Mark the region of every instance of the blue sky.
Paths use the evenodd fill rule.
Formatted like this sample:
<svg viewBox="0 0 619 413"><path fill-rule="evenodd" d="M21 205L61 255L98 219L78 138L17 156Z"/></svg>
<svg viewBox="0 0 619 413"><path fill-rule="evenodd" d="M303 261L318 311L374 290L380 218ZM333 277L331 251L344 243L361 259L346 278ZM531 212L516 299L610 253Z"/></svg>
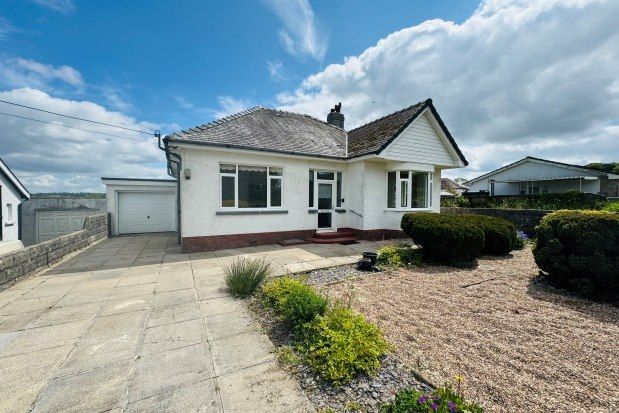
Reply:
<svg viewBox="0 0 619 413"><path fill-rule="evenodd" d="M257 104L308 113L323 119L332 105L342 100L348 128L430 97L472 164L467 170L451 171L449 175L471 177L529 154L567 162L616 161L619 156L619 39L612 17L619 9L616 1L576 0L398 1L313 1L301 0L211 1L152 1L4 0L0 9L0 98L64 113L144 129L161 129L164 133L200 124ZM0 125L5 131L0 153L33 191L101 190L100 175L158 177L165 175L161 155L147 138L129 135L144 142L114 140L52 126L43 126L0 116ZM0 111L58 121L52 117L0 104ZM125 133L103 128L107 133ZM66 124L88 126L61 120Z"/></svg>

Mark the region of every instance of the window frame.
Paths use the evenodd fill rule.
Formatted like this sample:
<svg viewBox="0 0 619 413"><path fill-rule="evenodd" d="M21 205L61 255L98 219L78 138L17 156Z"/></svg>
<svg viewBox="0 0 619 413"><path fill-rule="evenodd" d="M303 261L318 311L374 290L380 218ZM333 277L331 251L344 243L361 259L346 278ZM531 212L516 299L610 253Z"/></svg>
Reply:
<svg viewBox="0 0 619 413"><path fill-rule="evenodd" d="M7 216L6 221L10 223L14 222L13 221L13 204L11 203L7 203L6 206L7 212Z"/></svg>
<svg viewBox="0 0 619 413"><path fill-rule="evenodd" d="M226 162L221 162L218 164L219 170L219 210L226 210L252 211L271 210L278 210L283 208L285 200L284 183L285 168L283 166L240 163ZM266 168L267 182L266 186L267 194L267 207L260 207L242 208L238 206L239 199L238 198L239 191L238 190L238 180L239 167L255 167ZM232 177L234 180L234 206L223 206L223 177ZM279 206L271 206L271 180L279 180L281 193ZM226 172L221 172L221 165L232 165L236 168L234 173ZM270 174L271 168L276 169L280 169L282 173L279 176Z"/></svg>
<svg viewBox="0 0 619 413"><path fill-rule="evenodd" d="M334 210L344 208L342 199L345 199L344 195L345 175L343 170L331 169L325 169L309 168L308 177L308 202L307 202L309 210L318 210L317 204L318 194L318 181L329 182L333 184L335 193L334 198ZM309 177L309 172L313 172L313 201L310 205L309 192L310 181ZM328 179L318 178L318 172L322 172L333 173L333 179ZM338 198L338 189L341 185L340 192L341 197Z"/></svg>
<svg viewBox="0 0 619 413"><path fill-rule="evenodd" d="M388 170L385 174L385 210L390 211L427 211L433 209L433 177L434 173L426 171L412 170ZM412 180L414 174L426 174L426 206L422 207L413 207L413 189ZM395 172L395 207L389 207L389 173L392 173ZM402 207L401 189L404 182L407 188L407 199L406 197L407 206ZM408 172L408 177L402 179L400 172Z"/></svg>

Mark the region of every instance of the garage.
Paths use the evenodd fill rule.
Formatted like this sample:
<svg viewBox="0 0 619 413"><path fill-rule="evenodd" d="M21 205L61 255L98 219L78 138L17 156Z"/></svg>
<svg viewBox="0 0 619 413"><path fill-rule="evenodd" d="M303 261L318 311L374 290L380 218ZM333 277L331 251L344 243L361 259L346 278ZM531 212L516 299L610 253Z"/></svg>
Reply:
<svg viewBox="0 0 619 413"><path fill-rule="evenodd" d="M118 197L118 234L148 233L157 232L171 232L175 230L174 204L175 200L174 193L166 192L119 192Z"/></svg>
<svg viewBox="0 0 619 413"><path fill-rule="evenodd" d="M73 232L82 230L85 217L99 212L97 210L89 209L81 209L79 210L51 210L47 211L43 210L36 212L36 237L37 243L45 241Z"/></svg>
<svg viewBox="0 0 619 413"><path fill-rule="evenodd" d="M176 202L176 180L156 179L112 178L101 178L106 187L107 209L111 216L112 235L169 232L175 232L177 225Z"/></svg>

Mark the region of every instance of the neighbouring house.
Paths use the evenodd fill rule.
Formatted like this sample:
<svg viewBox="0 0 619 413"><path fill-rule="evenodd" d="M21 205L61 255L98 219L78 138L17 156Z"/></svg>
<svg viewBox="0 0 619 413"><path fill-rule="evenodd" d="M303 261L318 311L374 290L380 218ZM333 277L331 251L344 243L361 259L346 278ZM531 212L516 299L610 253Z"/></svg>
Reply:
<svg viewBox="0 0 619 413"><path fill-rule="evenodd" d="M441 196L446 197L452 197L460 195L468 191L467 187L456 182L448 178L441 178Z"/></svg>
<svg viewBox="0 0 619 413"><path fill-rule="evenodd" d="M563 192L573 190L584 193L600 194L609 197L619 197L619 175L600 171L576 165L569 164L527 156L526 158L520 160L473 179L465 183L470 192L487 191L492 195L518 195Z"/></svg>
<svg viewBox="0 0 619 413"><path fill-rule="evenodd" d="M307 115L260 107L256 107L210 123L165 136L161 147L166 153L169 173L178 180L178 231L184 251L210 250L309 239L319 242L342 242L357 238L378 239L401 235L400 222L404 213L414 211L440 211L440 195L441 173L443 169L465 167L468 163L434 107L432 100L428 99L346 132L340 104L330 111L325 122ZM135 201L134 214L127 220L138 219L142 203ZM115 212L120 223L124 219L122 210ZM108 185L108 206L111 199Z"/></svg>
<svg viewBox="0 0 619 413"><path fill-rule="evenodd" d="M23 247L20 241L21 237L19 210L19 205L26 200L30 198L30 193L11 170L5 162L0 159L0 254L15 249Z"/></svg>

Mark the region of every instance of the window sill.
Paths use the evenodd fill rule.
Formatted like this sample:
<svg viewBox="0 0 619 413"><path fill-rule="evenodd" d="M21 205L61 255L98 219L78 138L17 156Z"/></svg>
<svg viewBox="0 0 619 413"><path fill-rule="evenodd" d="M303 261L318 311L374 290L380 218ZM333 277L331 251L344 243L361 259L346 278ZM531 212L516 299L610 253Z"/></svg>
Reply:
<svg viewBox="0 0 619 413"><path fill-rule="evenodd" d="M388 212L432 212L435 210L432 208L415 208L411 209L397 208L388 208L383 211Z"/></svg>
<svg viewBox="0 0 619 413"><path fill-rule="evenodd" d="M4 226L7 227L14 226L14 222L12 221L7 221L9 222L5 222Z"/></svg>
<svg viewBox="0 0 619 413"><path fill-rule="evenodd" d="M240 209L236 209L232 210L220 210L216 211L215 215L262 215L283 214L287 214L289 210L279 209L250 209L246 210Z"/></svg>

